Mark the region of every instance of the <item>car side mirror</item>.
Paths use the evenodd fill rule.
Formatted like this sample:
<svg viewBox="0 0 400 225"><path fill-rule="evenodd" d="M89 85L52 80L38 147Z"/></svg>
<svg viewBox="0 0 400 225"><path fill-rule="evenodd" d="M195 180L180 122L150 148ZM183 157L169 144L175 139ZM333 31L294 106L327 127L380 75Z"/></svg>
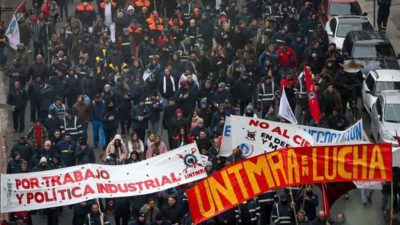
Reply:
<svg viewBox="0 0 400 225"><path fill-rule="evenodd" d="M373 95L372 91L368 90L364 91L368 94L369 94Z"/></svg>
<svg viewBox="0 0 400 225"><path fill-rule="evenodd" d="M329 36L333 36L333 32L332 31L328 31L327 34Z"/></svg>
<svg viewBox="0 0 400 225"><path fill-rule="evenodd" d="M368 12L364 12L363 11L362 16L367 16L368 14Z"/></svg>

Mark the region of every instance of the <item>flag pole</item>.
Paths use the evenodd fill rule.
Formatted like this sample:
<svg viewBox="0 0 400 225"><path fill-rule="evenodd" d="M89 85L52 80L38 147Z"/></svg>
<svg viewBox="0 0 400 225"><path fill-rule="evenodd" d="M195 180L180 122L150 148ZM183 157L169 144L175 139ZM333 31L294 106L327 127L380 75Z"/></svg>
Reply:
<svg viewBox="0 0 400 225"><path fill-rule="evenodd" d="M291 197L291 201L293 209L294 216L296 224L297 225L299 225L297 217L296 209L295 204L293 197L292 187L290 186L289 185L289 189Z"/></svg>
<svg viewBox="0 0 400 225"><path fill-rule="evenodd" d="M391 203L390 215L389 217L390 221L390 225L393 225L393 211L394 213L393 205L394 201L393 194L394 192L393 181L392 179L391 186L391 199L390 203Z"/></svg>

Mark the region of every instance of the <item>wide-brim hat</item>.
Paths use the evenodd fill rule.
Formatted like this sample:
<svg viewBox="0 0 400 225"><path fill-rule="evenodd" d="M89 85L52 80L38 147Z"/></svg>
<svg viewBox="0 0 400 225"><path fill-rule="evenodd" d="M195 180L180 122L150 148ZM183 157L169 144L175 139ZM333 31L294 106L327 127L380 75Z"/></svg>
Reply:
<svg viewBox="0 0 400 225"><path fill-rule="evenodd" d="M355 73L359 72L362 68L363 67L362 64L354 59L349 59L351 60L347 60L342 64L340 64L345 72L351 73Z"/></svg>

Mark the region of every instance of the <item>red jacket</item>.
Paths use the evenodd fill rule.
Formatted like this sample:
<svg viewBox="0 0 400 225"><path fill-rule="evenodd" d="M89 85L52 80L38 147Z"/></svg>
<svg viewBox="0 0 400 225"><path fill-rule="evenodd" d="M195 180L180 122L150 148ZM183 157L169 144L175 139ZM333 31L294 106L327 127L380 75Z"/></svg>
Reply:
<svg viewBox="0 0 400 225"><path fill-rule="evenodd" d="M278 57L279 55L278 64L279 66L288 67L292 66L297 67L298 65L298 60L297 56L295 52L292 48L288 47L287 46L286 52L283 48L279 48L277 51Z"/></svg>

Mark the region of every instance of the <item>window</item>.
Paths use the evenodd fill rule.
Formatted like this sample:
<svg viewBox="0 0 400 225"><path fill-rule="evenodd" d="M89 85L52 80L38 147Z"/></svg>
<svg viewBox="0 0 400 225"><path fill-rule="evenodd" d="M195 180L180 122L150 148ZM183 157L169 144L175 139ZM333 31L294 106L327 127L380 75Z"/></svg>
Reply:
<svg viewBox="0 0 400 225"><path fill-rule="evenodd" d="M330 15L334 16L349 15L361 15L362 13L357 5L357 3L332 3L330 6Z"/></svg>
<svg viewBox="0 0 400 225"><path fill-rule="evenodd" d="M372 45L359 44L355 44L352 51L352 56L355 58L396 58L394 51L391 45L385 44L379 44L375 45L371 44Z"/></svg>
<svg viewBox="0 0 400 225"><path fill-rule="evenodd" d="M366 79L366 85L369 90L372 91L374 86L375 81L371 74L370 73Z"/></svg>
<svg viewBox="0 0 400 225"><path fill-rule="evenodd" d="M376 103L376 107L378 115L382 115L382 108L381 103L382 99L380 97Z"/></svg>
<svg viewBox="0 0 400 225"><path fill-rule="evenodd" d="M331 20L329 25L331 30L334 35L336 31L337 21L336 19L333 19Z"/></svg>
<svg viewBox="0 0 400 225"><path fill-rule="evenodd" d="M396 82L390 81L382 82L378 81L377 83L376 81L375 93L380 93L381 91L388 90L399 90L400 88L400 82Z"/></svg>
<svg viewBox="0 0 400 225"><path fill-rule="evenodd" d="M373 31L373 26L368 22L364 22L362 23L352 23L344 24L339 23L336 36L339 37L345 38L348 32L349 33L351 31Z"/></svg>
<svg viewBox="0 0 400 225"><path fill-rule="evenodd" d="M400 123L400 104L386 104L385 108L384 119L385 122L396 123Z"/></svg>

